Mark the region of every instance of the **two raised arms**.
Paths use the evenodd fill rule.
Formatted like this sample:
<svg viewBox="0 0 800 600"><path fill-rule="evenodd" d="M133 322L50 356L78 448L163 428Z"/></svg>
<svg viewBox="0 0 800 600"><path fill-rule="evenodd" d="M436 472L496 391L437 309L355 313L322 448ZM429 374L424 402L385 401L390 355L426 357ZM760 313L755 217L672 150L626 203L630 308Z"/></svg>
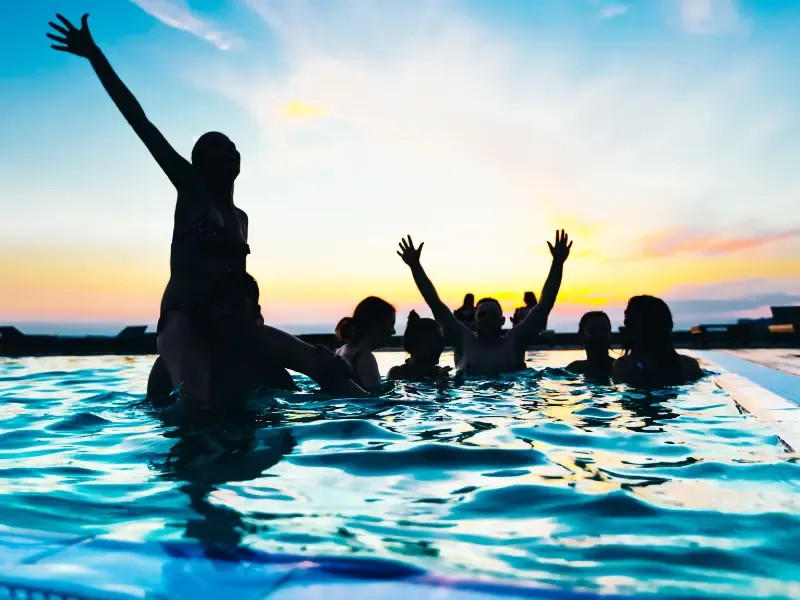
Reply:
<svg viewBox="0 0 800 600"><path fill-rule="evenodd" d="M88 59L103 86L120 111L176 188L181 189L192 181L195 176L190 162L177 153L156 127L148 119L143 109L134 96L114 71L108 61L95 43L88 27L88 14L82 15L80 28L75 27L70 21L61 15L56 14L60 24L53 22L48 23L54 32L46 36L57 43L50 46L57 51L64 52Z"/></svg>
<svg viewBox="0 0 800 600"><path fill-rule="evenodd" d="M511 330L523 341L540 331L556 301L563 275L563 265L569 255L572 244L564 230L556 231L555 244L548 243L552 258L552 264L537 305L528 312L524 320ZM416 248L410 236L406 239L401 240L398 254L410 268L416 284L420 292L436 319L451 339L458 340L466 333L472 335L472 331L459 322L451 311L441 300L433 284L426 274L420 263L420 257L424 242Z"/></svg>

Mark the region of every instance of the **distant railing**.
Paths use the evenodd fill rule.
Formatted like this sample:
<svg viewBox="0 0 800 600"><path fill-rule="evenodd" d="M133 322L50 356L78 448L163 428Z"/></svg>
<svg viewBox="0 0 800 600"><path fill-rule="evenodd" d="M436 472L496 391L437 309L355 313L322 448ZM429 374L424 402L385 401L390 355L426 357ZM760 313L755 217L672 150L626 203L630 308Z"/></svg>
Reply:
<svg viewBox="0 0 800 600"><path fill-rule="evenodd" d="M124 328L117 336L83 336L27 335L12 326L0 327L0 357L45 356L157 355L156 334L148 331L146 326L132 326ZM740 324L724 325L698 325L687 331L675 331L672 338L677 348L690 348L800 347L799 327L792 325L782 325L758 328L749 328ZM559 333L545 330L528 346L532 349L576 349L581 347L581 341L577 333ZM296 336L311 344L318 344L333 349L341 344L333 334L304 334ZM384 348L389 349L402 349L402 336L394 336ZM611 338L612 347L620 348L622 344L622 334L615 332Z"/></svg>

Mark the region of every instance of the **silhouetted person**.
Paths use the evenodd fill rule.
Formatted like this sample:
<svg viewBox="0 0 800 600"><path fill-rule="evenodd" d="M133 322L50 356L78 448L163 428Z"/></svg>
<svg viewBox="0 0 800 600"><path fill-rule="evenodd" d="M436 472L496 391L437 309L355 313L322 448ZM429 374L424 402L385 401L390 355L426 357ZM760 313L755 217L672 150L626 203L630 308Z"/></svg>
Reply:
<svg viewBox="0 0 800 600"><path fill-rule="evenodd" d="M672 340L673 321L671 313L666 303L661 299L647 295L631 297L625 311L625 355L615 361L612 377L617 381L646 386L679 385L701 377L702 372L697 361L691 357L680 355L675 351Z"/></svg>
<svg viewBox="0 0 800 600"><path fill-rule="evenodd" d="M552 265L542 292L541 301L530 311L521 323L504 334L503 327L505 321L499 301L491 298L486 298L478 302L475 311L475 331L471 330L458 321L453 314L443 303L420 263L420 256L424 243L415 248L410 237L401 241L399 255L410 268L416 284L420 292L449 339L453 340L458 358L457 369L468 375L491 375L524 368L525 351L532 337L540 332L544 322L555 303L562 278L564 263L569 255L571 244L563 230L556 233L555 245L548 244L553 258Z"/></svg>
<svg viewBox="0 0 800 600"><path fill-rule="evenodd" d="M180 386L182 395L190 405L199 408L210 408L209 351L203 332L210 318L208 302L209 291L215 279L231 271L244 272L248 253L248 217L233 201L234 182L240 171L240 155L232 141L221 133L211 132L202 135L193 148L190 162L177 153L156 127L150 122L139 103L114 71L92 38L88 25L88 14L83 14L80 30L58 13L61 24L49 23L58 34L48 33L48 37L56 42L52 48L88 59L103 86L118 108L177 190L170 262L170 279L162 296L157 343L174 387ZM332 363L313 347L282 331L263 325L257 334L262 351L283 366L306 374L335 391L358 397L366 393L351 382L333 379L339 369L328 369Z"/></svg>
<svg viewBox="0 0 800 600"><path fill-rule="evenodd" d="M385 346L391 339L395 332L396 311L392 305L379 297L367 297L358 304L352 316L341 319L336 327L336 335L345 344L335 353L347 361L351 368L351 379L364 388L373 390L381 386L381 377L373 351Z"/></svg>
<svg viewBox="0 0 800 600"><path fill-rule="evenodd" d="M475 322L475 299L473 293L469 293L465 295L461 308L460 307L454 311L454 315L457 320L468 327L474 330Z"/></svg>
<svg viewBox="0 0 800 600"><path fill-rule="evenodd" d="M206 332L208 345L211 349L210 374L210 385L212 392L212 405L221 408L245 401L258 390L263 388L289 390L297 389L290 374L267 357L262 356L255 336L258 327L263 324L259 302L259 288L254 278L247 273L231 272L218 279L210 294L210 311L213 317ZM148 398L155 400L167 397L172 393L173 387L163 358L159 357L153 366L148 383Z"/></svg>
<svg viewBox="0 0 800 600"><path fill-rule="evenodd" d="M537 305L537 299L535 293L531 291L526 291L523 296L524 302L524 306L516 308L514 314L510 320L513 326L515 326L523 321L529 311ZM546 319L542 329L546 328Z"/></svg>
<svg viewBox="0 0 800 600"><path fill-rule="evenodd" d="M611 377L614 360L609 354L611 347L610 339L611 333L611 323L607 314L602 311L592 311L584 314L580 319L578 331L588 359L575 361L567 366L567 370L593 378L603 379Z"/></svg>
<svg viewBox="0 0 800 600"><path fill-rule="evenodd" d="M392 367L388 374L388 379L399 380L422 381L427 380L439 383L448 376L451 367L440 367L438 364L445 346L444 334L441 327L434 319L422 318L413 309L408 316L406 329L403 338L403 348L410 355L404 364Z"/></svg>

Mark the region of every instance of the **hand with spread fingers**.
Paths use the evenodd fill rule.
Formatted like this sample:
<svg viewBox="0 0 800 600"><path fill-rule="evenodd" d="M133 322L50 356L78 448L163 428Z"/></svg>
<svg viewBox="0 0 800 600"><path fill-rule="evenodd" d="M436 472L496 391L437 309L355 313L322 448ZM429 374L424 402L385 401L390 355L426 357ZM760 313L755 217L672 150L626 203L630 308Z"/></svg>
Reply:
<svg viewBox="0 0 800 600"><path fill-rule="evenodd" d="M564 263L568 258L572 244L564 230L556 231L555 246L549 242L548 243L549 248L554 261Z"/></svg>
<svg viewBox="0 0 800 600"><path fill-rule="evenodd" d="M420 258L422 249L424 245L424 241L416 249L410 236L402 239L399 245L400 249L397 253L409 267L414 267L420 265Z"/></svg>
<svg viewBox="0 0 800 600"><path fill-rule="evenodd" d="M81 27L77 28L66 18L59 13L55 16L61 21L61 25L54 22L49 22L50 27L58 33L46 33L47 37L58 43L50 46L55 50L70 53L77 56L88 58L98 49L91 35L88 25L88 14L84 14L81 19Z"/></svg>

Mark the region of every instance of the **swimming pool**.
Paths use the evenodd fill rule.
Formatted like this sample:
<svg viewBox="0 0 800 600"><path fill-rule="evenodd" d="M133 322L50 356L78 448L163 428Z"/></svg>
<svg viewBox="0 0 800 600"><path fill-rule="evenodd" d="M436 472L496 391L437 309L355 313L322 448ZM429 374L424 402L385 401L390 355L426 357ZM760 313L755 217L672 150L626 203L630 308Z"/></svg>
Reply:
<svg viewBox="0 0 800 600"><path fill-rule="evenodd" d="M655 593L699 597L798 597L800 593L800 465L767 424L739 412L727 394L709 380L647 396L620 386L592 386L557 369L580 355L576 352L543 352L528 357L536 372L507 376L492 382L475 380L441 394L426 385L400 384L382 400L354 404L302 394L281 394L261 401L254 421L186 432L165 424L142 401L152 357L0 359L0 521L5 525L73 534L105 535L124 540L194 540L206 545L239 545L258 550L400 559L448 575L535 581L563 588L639 594ZM380 353L378 361L383 372L404 359L401 353Z"/></svg>

